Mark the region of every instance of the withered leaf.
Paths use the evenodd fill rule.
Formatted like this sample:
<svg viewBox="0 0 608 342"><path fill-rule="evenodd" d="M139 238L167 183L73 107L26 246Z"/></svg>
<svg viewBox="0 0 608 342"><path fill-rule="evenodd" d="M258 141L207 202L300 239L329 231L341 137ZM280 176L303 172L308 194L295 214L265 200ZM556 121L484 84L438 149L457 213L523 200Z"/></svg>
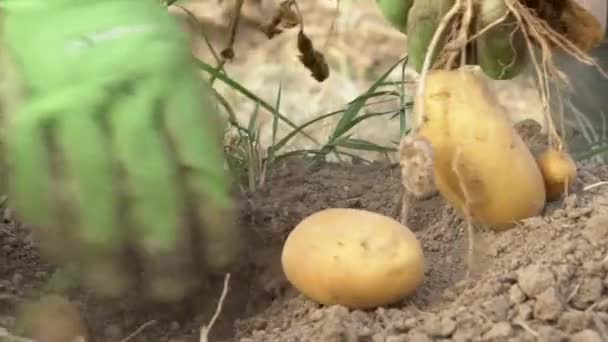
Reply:
<svg viewBox="0 0 608 342"><path fill-rule="evenodd" d="M278 11L272 19L270 23L261 27L262 33L263 31L270 40L275 36L283 32L283 30L279 26L289 29L298 26L301 22L300 18L298 14L292 7L294 4L294 0L284 0L279 6Z"/></svg>
<svg viewBox="0 0 608 342"><path fill-rule="evenodd" d="M298 58L304 66L311 71L311 74L314 79L320 82L324 81L329 75L329 67L323 54L315 49L311 41L301 29L298 35L298 49L301 54Z"/></svg>

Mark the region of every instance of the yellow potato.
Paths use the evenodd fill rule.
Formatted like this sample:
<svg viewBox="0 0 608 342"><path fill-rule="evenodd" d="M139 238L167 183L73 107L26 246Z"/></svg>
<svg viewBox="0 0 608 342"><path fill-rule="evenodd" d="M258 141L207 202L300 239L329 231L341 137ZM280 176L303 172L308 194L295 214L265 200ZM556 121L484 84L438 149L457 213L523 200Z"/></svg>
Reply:
<svg viewBox="0 0 608 342"><path fill-rule="evenodd" d="M553 201L559 199L574 182L577 174L576 165L568 153L550 148L537 157L537 161L540 169L543 175L548 201Z"/></svg>
<svg viewBox="0 0 608 342"><path fill-rule="evenodd" d="M412 231L395 220L377 213L355 209L342 209L336 208L323 210L306 218L297 225L287 238L282 253L282 265L284 273L291 284L302 293L311 299L325 305L339 304L352 309L366 309L394 303L415 292L422 283L424 277L423 253L421 245Z"/></svg>
<svg viewBox="0 0 608 342"><path fill-rule="evenodd" d="M434 152L434 175L437 188L443 196L455 209L464 215L467 201L473 222L501 229L510 227L519 220L540 214L546 204L546 196L543 178L535 159L524 142L514 129L504 109L499 104L484 82L483 76L463 68L458 70L440 70L431 72L428 76L424 98L417 101L415 111L420 124L419 134L430 141ZM426 118L422 119L420 111L423 105Z"/></svg>
<svg viewBox="0 0 608 342"><path fill-rule="evenodd" d="M25 335L35 341L46 342L90 341L90 334L87 325L80 312L77 306L66 298L58 295L45 295L37 301L26 301L19 309L18 329Z"/></svg>

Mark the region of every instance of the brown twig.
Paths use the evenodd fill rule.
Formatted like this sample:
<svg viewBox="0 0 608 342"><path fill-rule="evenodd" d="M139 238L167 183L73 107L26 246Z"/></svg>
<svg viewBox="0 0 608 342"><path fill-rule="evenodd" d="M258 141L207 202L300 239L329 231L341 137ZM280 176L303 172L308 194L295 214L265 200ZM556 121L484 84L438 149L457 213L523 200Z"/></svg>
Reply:
<svg viewBox="0 0 608 342"><path fill-rule="evenodd" d="M229 40L225 49L221 51L221 56L224 58L223 63L227 60L232 60L234 57L234 45L236 37L238 25L240 21L242 9L245 0L236 0L236 3L233 14L234 14L230 26L230 31Z"/></svg>

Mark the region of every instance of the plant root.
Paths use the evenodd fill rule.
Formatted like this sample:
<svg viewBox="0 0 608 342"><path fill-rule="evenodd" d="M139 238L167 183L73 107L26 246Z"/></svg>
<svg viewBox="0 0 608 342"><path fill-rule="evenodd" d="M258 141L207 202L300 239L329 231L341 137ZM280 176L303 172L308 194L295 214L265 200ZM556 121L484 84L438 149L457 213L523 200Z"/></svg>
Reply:
<svg viewBox="0 0 608 342"><path fill-rule="evenodd" d="M403 225L407 225L408 215L411 201L429 198L438 193L434 181L434 163L433 150L430 143L427 139L420 136L415 136L411 133L402 138L399 148L400 158L402 192L397 207L400 211L399 215L400 221Z"/></svg>
<svg viewBox="0 0 608 342"><path fill-rule="evenodd" d="M465 288L467 288L470 283L472 276L472 271L475 264L475 259L474 254L475 248L474 227L472 222L471 209L471 198L459 166L461 159L462 152L460 148L458 148L455 154L455 156L452 162L452 170L458 179L459 185L464 197L464 217L466 224L468 242L467 247L467 270L465 276Z"/></svg>
<svg viewBox="0 0 608 342"><path fill-rule="evenodd" d="M214 324L218 318L221 312L229 288L230 274L231 273L227 273L224 279L224 283L222 291L215 311L208 325L201 327L200 331L200 335L199 342L208 342L209 338L208 336Z"/></svg>

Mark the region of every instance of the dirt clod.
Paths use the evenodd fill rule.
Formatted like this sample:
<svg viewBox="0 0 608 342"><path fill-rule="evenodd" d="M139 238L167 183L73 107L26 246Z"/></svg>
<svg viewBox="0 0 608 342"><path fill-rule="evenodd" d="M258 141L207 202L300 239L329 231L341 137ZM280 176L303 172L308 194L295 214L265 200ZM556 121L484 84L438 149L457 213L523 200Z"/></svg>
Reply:
<svg viewBox="0 0 608 342"><path fill-rule="evenodd" d="M608 215L602 214L604 215L600 215L592 216L586 223L585 228L582 233L589 242L599 242L608 237Z"/></svg>
<svg viewBox="0 0 608 342"><path fill-rule="evenodd" d="M567 342L567 337L564 333L557 329L553 327L549 326L541 326L538 330L538 342Z"/></svg>
<svg viewBox="0 0 608 342"><path fill-rule="evenodd" d="M425 333L432 337L447 337L451 335L454 331L456 327L456 323L452 319L448 318L443 318L435 316L431 316L430 318L425 321L423 326Z"/></svg>
<svg viewBox="0 0 608 342"><path fill-rule="evenodd" d="M601 296L603 288L602 279L598 277L592 277L583 279L580 286L578 290L572 299L572 304L575 308L583 310L589 307L593 303L597 301Z"/></svg>
<svg viewBox="0 0 608 342"><path fill-rule="evenodd" d="M526 296L524 292L522 290L519 285L515 284L510 288L509 293L509 298L512 304L519 304L525 301L526 300Z"/></svg>
<svg viewBox="0 0 608 342"><path fill-rule="evenodd" d="M544 291L536 298L536 302L534 306L534 317L543 321L553 321L559 318L560 313L561 314L563 306L560 298L554 287L550 287Z"/></svg>
<svg viewBox="0 0 608 342"><path fill-rule="evenodd" d="M602 342L603 340L600 335L596 332L592 330L587 329L575 334L570 338L570 342Z"/></svg>
<svg viewBox="0 0 608 342"><path fill-rule="evenodd" d="M501 322L493 325L483 336L482 341L491 341L504 340L512 336L513 332L513 329L510 323L506 322Z"/></svg>
<svg viewBox="0 0 608 342"><path fill-rule="evenodd" d="M521 270L518 275L518 282L520 287L527 296L533 298L539 295L546 289L555 285L555 278L551 270L546 265L533 264Z"/></svg>
<svg viewBox="0 0 608 342"><path fill-rule="evenodd" d="M562 330L568 333L575 333L582 330L587 328L590 322L590 318L589 314L583 311L575 310L570 310L565 312L561 315L558 323L558 327Z"/></svg>

